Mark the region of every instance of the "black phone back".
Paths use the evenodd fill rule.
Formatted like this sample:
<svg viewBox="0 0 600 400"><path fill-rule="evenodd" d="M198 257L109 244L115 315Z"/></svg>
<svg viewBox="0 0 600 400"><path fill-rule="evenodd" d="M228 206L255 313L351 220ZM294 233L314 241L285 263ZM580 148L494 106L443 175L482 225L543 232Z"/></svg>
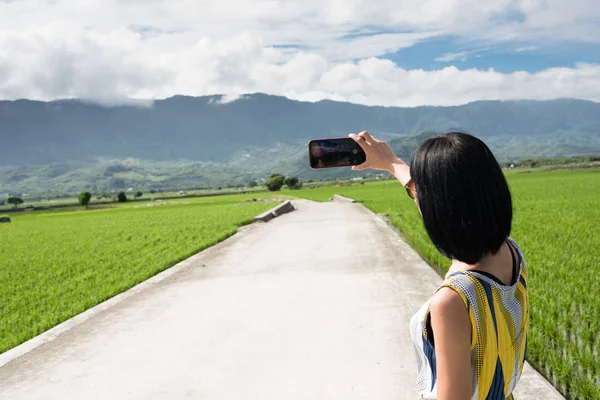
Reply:
<svg viewBox="0 0 600 400"><path fill-rule="evenodd" d="M366 161L366 155L360 145L350 138L333 138L331 139L325 139L311 140L309 143L309 158L311 168L316 169L324 168L347 167L355 165L360 165Z"/></svg>

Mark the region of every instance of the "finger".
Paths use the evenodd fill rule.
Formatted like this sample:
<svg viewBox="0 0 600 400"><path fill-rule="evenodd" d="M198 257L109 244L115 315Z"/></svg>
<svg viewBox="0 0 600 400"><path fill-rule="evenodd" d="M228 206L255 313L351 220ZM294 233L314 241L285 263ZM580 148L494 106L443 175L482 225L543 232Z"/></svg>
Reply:
<svg viewBox="0 0 600 400"><path fill-rule="evenodd" d="M360 134L350 133L349 136L350 137L354 139L354 140L358 142L360 141L364 141L364 139Z"/></svg>
<svg viewBox="0 0 600 400"><path fill-rule="evenodd" d="M365 170L365 169L369 168L368 162L365 162L359 165L356 165L352 167L352 170L359 171Z"/></svg>
<svg viewBox="0 0 600 400"><path fill-rule="evenodd" d="M368 143L369 143L367 135L369 134L365 131L361 131L357 136L361 139Z"/></svg>
<svg viewBox="0 0 600 400"><path fill-rule="evenodd" d="M368 144L363 138L356 134L352 134L354 133L350 134L349 133L349 137L356 141L365 152L367 151Z"/></svg>
<svg viewBox="0 0 600 400"><path fill-rule="evenodd" d="M366 142L370 144L373 140L373 138L366 130L364 131L360 132L358 136L363 138Z"/></svg>
<svg viewBox="0 0 600 400"><path fill-rule="evenodd" d="M376 137L372 135L367 131L365 131L365 135L369 138L369 140L373 142L377 142L379 141Z"/></svg>

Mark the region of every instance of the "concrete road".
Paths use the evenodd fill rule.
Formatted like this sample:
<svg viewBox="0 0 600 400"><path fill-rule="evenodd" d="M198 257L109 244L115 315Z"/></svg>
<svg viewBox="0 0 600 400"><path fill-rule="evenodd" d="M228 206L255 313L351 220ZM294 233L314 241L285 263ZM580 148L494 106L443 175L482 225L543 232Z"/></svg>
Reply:
<svg viewBox="0 0 600 400"><path fill-rule="evenodd" d="M335 203L319 204L306 201L295 201L296 211L264 224L252 224L230 239L200 254L156 279L58 329L54 339L42 338L3 356L5 365L0 368L0 399L145 399L379 399L417 399L414 384L416 368L408 327L410 316L435 290L441 280L382 220L357 204ZM521 398L553 399L549 385L533 373L520 384Z"/></svg>

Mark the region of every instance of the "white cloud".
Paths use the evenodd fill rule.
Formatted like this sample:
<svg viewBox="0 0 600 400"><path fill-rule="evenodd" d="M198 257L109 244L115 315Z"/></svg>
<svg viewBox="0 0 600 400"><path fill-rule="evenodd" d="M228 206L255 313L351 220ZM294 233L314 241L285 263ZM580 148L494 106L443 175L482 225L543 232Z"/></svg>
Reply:
<svg viewBox="0 0 600 400"><path fill-rule="evenodd" d="M528 52L537 50L540 47L538 46L522 46L524 47L520 47L514 50L517 52Z"/></svg>
<svg viewBox="0 0 600 400"><path fill-rule="evenodd" d="M574 97L600 101L600 65L579 65L575 68L554 68L535 73L519 72L505 74L492 70L483 71L474 69L460 70L455 67L449 67L435 71L413 70L403 70L388 60L382 60L373 58L352 64L338 65L324 74L320 89L325 93L335 93L338 99L372 105L386 105L411 106L424 104L445 105L461 104L480 99L546 99Z"/></svg>
<svg viewBox="0 0 600 400"><path fill-rule="evenodd" d="M410 47L417 43L440 35L440 32L427 32L425 33L385 33L338 40L331 45L331 50L320 52L331 60L343 60L365 58L382 55L389 53L393 53L403 48Z"/></svg>
<svg viewBox="0 0 600 400"><path fill-rule="evenodd" d="M247 98L248 97L242 94L234 94L232 95L226 95L222 97L215 103L220 104L225 104L233 102L240 100L246 100ZM210 102L212 99L208 101Z"/></svg>
<svg viewBox="0 0 600 400"><path fill-rule="evenodd" d="M0 98L33 98L46 100L58 98L77 97L110 103L125 98L160 98L178 94L190 95L225 94L224 101L230 101L244 93L263 92L312 101L325 98L381 105L454 104L485 98L538 98L575 97L600 100L599 65L580 65L574 68L550 69L533 74L523 73L505 74L493 71L461 70L451 67L435 71L405 70L390 61L378 57L435 37L453 35L478 46L507 41L514 44L518 51L531 51L533 41L571 40L600 42L600 9L593 0L573 0L565 7L563 0L500 0L483 3L477 0L382 0L375 2L364 0L299 1L267 0L181 0L176 3L168 0L22 0L8 3L0 1ZM443 62L465 59L472 51L448 52L435 60Z"/></svg>
<svg viewBox="0 0 600 400"><path fill-rule="evenodd" d="M450 53L446 53L436 58L435 59L436 62L450 62L456 60L465 61L472 52L470 51L460 51L462 52Z"/></svg>

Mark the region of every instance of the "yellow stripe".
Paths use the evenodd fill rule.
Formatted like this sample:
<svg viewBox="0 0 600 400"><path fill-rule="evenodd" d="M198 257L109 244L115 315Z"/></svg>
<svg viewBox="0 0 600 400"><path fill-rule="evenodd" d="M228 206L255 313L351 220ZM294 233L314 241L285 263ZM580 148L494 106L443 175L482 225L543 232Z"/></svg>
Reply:
<svg viewBox="0 0 600 400"><path fill-rule="evenodd" d="M522 371L525 348L525 337L517 337L522 332L516 332L516 327L513 317L502 301L501 294L494 286L490 285L491 295L491 305L488 299L484 287L480 280L468 274L460 274L446 281L441 287L450 287L458 293L468 309L472 328L471 352L477 347L475 355L475 367L473 372L478 386L478 399L484 400L489 392L495 372L498 358L500 361L504 378L504 393L507 394L512 380L516 362ZM522 329L527 333L529 326L529 314L527 294L527 289L519 284L515 296L521 308L521 315L514 318L521 317L523 322ZM467 294L458 286L454 284L454 278L468 277L475 290L475 301L469 305ZM527 285L527 275L524 265L521 274ZM496 319L497 333L494 324L491 307L493 307ZM498 349L504 349L501 354ZM513 341L519 339L518 344ZM477 321L475 310L479 319ZM514 398L510 394L509 399Z"/></svg>
<svg viewBox="0 0 600 400"><path fill-rule="evenodd" d="M486 398L492 383L497 360L498 350L495 329L490 306L488 302L484 287L479 280L469 275L467 275L474 285L476 289L476 295L479 318L478 335L480 348L478 356L480 365L475 367L479 370L478 382L479 398L483 400Z"/></svg>

